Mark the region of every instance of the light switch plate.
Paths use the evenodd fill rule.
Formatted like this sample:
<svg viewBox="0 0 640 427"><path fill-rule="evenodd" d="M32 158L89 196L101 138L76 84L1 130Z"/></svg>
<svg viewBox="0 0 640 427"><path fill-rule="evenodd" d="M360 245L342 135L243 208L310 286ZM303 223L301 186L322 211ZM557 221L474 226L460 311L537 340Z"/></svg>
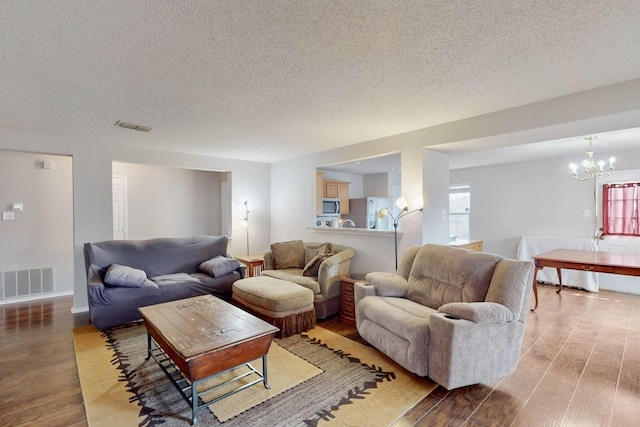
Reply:
<svg viewBox="0 0 640 427"><path fill-rule="evenodd" d="M4 212L3 213L2 219L5 220L14 220L14 212L8 211Z"/></svg>

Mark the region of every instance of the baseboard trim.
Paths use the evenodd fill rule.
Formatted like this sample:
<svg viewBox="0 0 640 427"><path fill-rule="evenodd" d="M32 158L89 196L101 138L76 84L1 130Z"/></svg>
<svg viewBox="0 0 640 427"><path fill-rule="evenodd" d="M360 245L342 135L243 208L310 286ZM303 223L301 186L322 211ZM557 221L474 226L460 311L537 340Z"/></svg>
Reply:
<svg viewBox="0 0 640 427"><path fill-rule="evenodd" d="M14 298L2 300L0 301L0 305L5 305L26 302L63 296L73 295L75 293L72 291L64 291L66 292L61 292L47 293L35 295Z"/></svg>

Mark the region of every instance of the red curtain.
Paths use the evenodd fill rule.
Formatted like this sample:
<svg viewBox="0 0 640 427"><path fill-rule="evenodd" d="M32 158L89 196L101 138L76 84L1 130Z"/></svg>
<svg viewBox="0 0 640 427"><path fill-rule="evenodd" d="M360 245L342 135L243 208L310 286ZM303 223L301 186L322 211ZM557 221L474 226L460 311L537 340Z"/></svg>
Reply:
<svg viewBox="0 0 640 427"><path fill-rule="evenodd" d="M603 185L603 234L608 235L621 235L640 236L640 224L638 214L639 195L638 188L640 183L625 183L621 184L607 184Z"/></svg>

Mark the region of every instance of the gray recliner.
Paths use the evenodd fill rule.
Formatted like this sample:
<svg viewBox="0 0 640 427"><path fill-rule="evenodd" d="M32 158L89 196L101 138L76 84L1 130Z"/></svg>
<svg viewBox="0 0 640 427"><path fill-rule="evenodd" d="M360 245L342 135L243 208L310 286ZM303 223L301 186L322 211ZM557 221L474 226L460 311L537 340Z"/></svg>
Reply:
<svg viewBox="0 0 640 427"><path fill-rule="evenodd" d="M501 256L445 246L428 244L421 247L412 247L404 255L397 273L368 273L365 282L355 284L356 321L359 334L367 341L408 370L421 376L427 376L448 389L484 382L488 382L511 373L516 369L525 329L533 266L530 262L506 259Z"/></svg>

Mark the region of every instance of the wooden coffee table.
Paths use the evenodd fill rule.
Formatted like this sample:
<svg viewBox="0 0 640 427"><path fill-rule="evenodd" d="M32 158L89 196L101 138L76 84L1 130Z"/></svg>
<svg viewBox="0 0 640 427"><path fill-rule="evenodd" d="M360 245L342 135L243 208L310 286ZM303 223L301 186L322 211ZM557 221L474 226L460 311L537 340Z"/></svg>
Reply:
<svg viewBox="0 0 640 427"><path fill-rule="evenodd" d="M267 378L267 353L273 338L280 329L236 307L211 295L206 295L139 308L148 332L148 358L153 357L176 387L186 401L192 405L193 416L192 425L197 422L199 409L214 402L260 382L269 389ZM197 385L244 365L251 371L222 384L225 385L250 375L257 375L258 379L205 403L202 396L221 386L198 392ZM263 374L256 370L249 362L262 358Z"/></svg>

